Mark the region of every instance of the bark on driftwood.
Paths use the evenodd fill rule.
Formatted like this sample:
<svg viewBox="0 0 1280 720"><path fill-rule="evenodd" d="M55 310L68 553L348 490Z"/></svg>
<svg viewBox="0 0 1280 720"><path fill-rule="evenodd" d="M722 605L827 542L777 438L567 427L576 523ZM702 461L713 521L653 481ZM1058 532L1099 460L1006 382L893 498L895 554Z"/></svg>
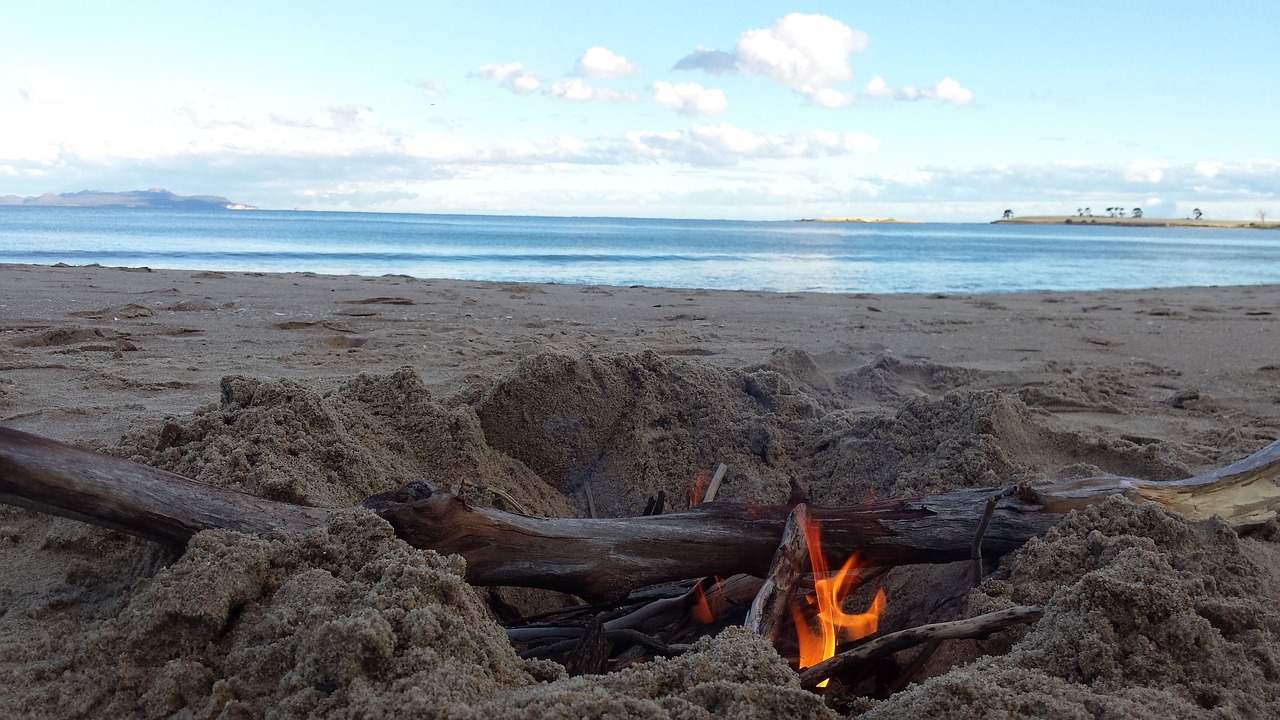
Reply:
<svg viewBox="0 0 1280 720"><path fill-rule="evenodd" d="M714 502L686 511L655 516L612 519L539 518L476 507L424 483L414 483L400 490L368 498L362 505L387 519L409 544L447 554L460 553L467 561L467 581L479 585L512 585L555 589L595 600L617 598L638 587L698 576L766 575L792 507ZM303 531L320 527L334 510L294 506L211 486L167 472L7 428L0 428L0 502L64 516L180 546L203 529L224 528L253 533L279 529ZM1217 514L1234 525L1259 524L1275 516L1280 507L1280 445L1279 441L1244 460L1211 473L1175 482L1148 482L1129 478L1103 477L1021 489L999 499L982 540L982 555L994 558L1014 550L1060 521L1067 512L1093 505L1114 494L1152 501L1195 520ZM855 551L868 566L950 562L970 558L976 529L994 490L988 487L850 508L810 508L811 515L822 527L824 551L836 564Z"/></svg>

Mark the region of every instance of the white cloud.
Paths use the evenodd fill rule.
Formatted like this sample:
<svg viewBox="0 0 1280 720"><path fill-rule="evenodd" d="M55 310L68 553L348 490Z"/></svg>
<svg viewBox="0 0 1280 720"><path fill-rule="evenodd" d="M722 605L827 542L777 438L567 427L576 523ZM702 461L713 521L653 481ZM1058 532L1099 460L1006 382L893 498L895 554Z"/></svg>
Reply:
<svg viewBox="0 0 1280 720"><path fill-rule="evenodd" d="M721 114L727 111L728 103L722 90L705 88L697 83L671 83L664 81L657 81L650 88L655 101L664 106L672 108L685 115L694 116Z"/></svg>
<svg viewBox="0 0 1280 720"><path fill-rule="evenodd" d="M502 142L479 152L464 161L472 161L530 165L563 163L592 164L600 162L607 152L591 145L577 137L563 133L552 137L524 138Z"/></svg>
<svg viewBox="0 0 1280 720"><path fill-rule="evenodd" d="M445 91L445 85L439 81L429 80L423 80L414 84L423 94L423 96L429 100L433 100L437 99L443 95Z"/></svg>
<svg viewBox="0 0 1280 720"><path fill-rule="evenodd" d="M812 158L873 153L878 149L879 140L863 133L851 132L846 133L818 130L803 133L785 132L762 134L723 123L714 125L696 125L685 131L647 132L631 132L626 135L634 151L642 158L673 161L703 166L721 166L732 165L744 159L767 159Z"/></svg>
<svg viewBox="0 0 1280 720"><path fill-rule="evenodd" d="M939 82L934 88L922 90L921 94L925 97L955 104L970 104L973 100L973 92L960 86L958 82L948 76Z"/></svg>
<svg viewBox="0 0 1280 720"><path fill-rule="evenodd" d="M723 51L713 50L699 45L694 51L679 60L672 68L678 70L701 70L713 74L732 74L737 72L737 62L735 54Z"/></svg>
<svg viewBox="0 0 1280 720"><path fill-rule="evenodd" d="M424 133L410 135L399 139L398 148L410 157L423 159L450 160L465 157L469 152L467 146L459 139L451 135L431 134Z"/></svg>
<svg viewBox="0 0 1280 720"><path fill-rule="evenodd" d="M785 85L801 91L826 87L850 80L853 75L846 58L851 51L865 49L868 37L863 33L854 31L844 24L827 16L792 13L772 23L767 29L748 30L737 40L736 53L739 70L744 73L765 75Z"/></svg>
<svg viewBox="0 0 1280 720"><path fill-rule="evenodd" d="M881 177L885 182L899 185L920 187L928 185L933 182L938 175L938 173L932 171L920 169L912 169L882 175Z"/></svg>
<svg viewBox="0 0 1280 720"><path fill-rule="evenodd" d="M974 97L972 91L962 87L958 82L949 76L938 82L934 87L921 89L908 85L900 89L889 88L883 78L877 75L871 79L863 89L863 94L870 97L912 101L923 99L932 99L951 104L971 104Z"/></svg>
<svg viewBox="0 0 1280 720"><path fill-rule="evenodd" d="M494 80L504 87L517 94L530 94L540 89L541 83L536 73L526 69L520 62L503 64L489 64L481 66L474 76L481 78Z"/></svg>
<svg viewBox="0 0 1280 720"><path fill-rule="evenodd" d="M625 57L616 54L606 48L598 46L587 49L576 63L575 72L579 77L594 78L608 78L639 74L639 68L627 61Z"/></svg>
<svg viewBox="0 0 1280 720"><path fill-rule="evenodd" d="M1154 183L1159 183L1164 177L1165 170L1170 166L1166 163L1140 160L1130 162L1125 169L1123 174L1125 179L1131 182Z"/></svg>
<svg viewBox="0 0 1280 720"><path fill-rule="evenodd" d="M346 132L357 130L372 123L373 119L373 110L367 106L348 103L342 105L332 106L303 118L296 118L274 114L270 115L271 122L282 126Z"/></svg>
<svg viewBox="0 0 1280 720"><path fill-rule="evenodd" d="M895 91L887 87L885 81L881 76L877 75L870 80L863 91L864 94L873 97L886 97L891 98L896 95Z"/></svg>
<svg viewBox="0 0 1280 720"><path fill-rule="evenodd" d="M197 128L210 129L223 127L250 128L257 122L250 114L207 96L202 96L195 98L187 99L173 109Z"/></svg>
<svg viewBox="0 0 1280 720"><path fill-rule="evenodd" d="M1193 167L1194 172L1207 178L1214 178L1224 169L1225 163L1214 161L1203 161L1195 163Z"/></svg>
<svg viewBox="0 0 1280 720"><path fill-rule="evenodd" d="M92 96L88 90L69 78L52 75L41 74L30 79L16 90L21 100L47 107L60 107L73 110L92 101Z"/></svg>
<svg viewBox="0 0 1280 720"><path fill-rule="evenodd" d="M812 92L808 95L809 99L813 104L828 108L838 108L847 106L853 103L853 98L852 94L832 88L822 88Z"/></svg>
<svg viewBox="0 0 1280 720"><path fill-rule="evenodd" d="M631 101L636 99L636 95L616 91L611 89L595 87L590 85L577 77L564 82L556 82L548 89L548 94L558 98L577 101Z"/></svg>
<svg viewBox="0 0 1280 720"><path fill-rule="evenodd" d="M1280 184L1280 159L1259 159L1232 162L1216 161L1201 161L1194 164L1191 169L1197 182L1204 182L1236 185L1250 188L1256 192L1274 197L1280 194L1276 189Z"/></svg>
<svg viewBox="0 0 1280 720"><path fill-rule="evenodd" d="M867 35L827 16L791 13L773 22L767 28L749 30L741 34L732 53L699 48L676 63L676 69L699 69L709 72L765 76L796 91L816 104L828 107L841 107L851 101L851 96L832 87L852 80L852 71L848 63L848 53L864 50L867 45Z"/></svg>

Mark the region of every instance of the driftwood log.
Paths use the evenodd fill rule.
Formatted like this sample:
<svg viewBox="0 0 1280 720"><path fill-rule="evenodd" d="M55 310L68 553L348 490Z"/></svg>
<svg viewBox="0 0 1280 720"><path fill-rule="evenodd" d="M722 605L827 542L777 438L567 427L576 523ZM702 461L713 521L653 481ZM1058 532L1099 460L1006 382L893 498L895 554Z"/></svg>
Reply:
<svg viewBox="0 0 1280 720"><path fill-rule="evenodd" d="M573 593L593 601L620 598L636 587L701 576L766 575L792 507L713 502L685 511L654 516L611 519L540 518L473 506L424 482L372 497L361 504L389 521L408 544L466 558L466 578L472 584L538 587ZM0 502L89 522L180 547L202 529L223 528L258 534L274 530L306 531L320 527L335 510L295 506L204 484L175 474L7 428L0 428ZM1012 551L1060 521L1066 513L1098 503L1114 494L1150 501L1195 520L1218 514L1235 526L1265 523L1280 511L1280 441L1241 461L1204 475L1173 482L1152 482L1120 477L1102 477L1034 487L1022 486L998 500L982 538L982 555L994 558ZM809 508L822 529L824 551L836 564L855 551L868 566L947 562L970 559L977 527L996 488L983 488L847 508Z"/></svg>

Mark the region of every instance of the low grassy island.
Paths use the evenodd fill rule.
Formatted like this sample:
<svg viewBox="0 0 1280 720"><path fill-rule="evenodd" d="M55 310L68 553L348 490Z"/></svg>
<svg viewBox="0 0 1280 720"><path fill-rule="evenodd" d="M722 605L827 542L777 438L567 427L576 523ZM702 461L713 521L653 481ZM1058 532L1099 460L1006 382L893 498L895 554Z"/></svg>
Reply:
<svg viewBox="0 0 1280 720"><path fill-rule="evenodd" d="M1067 216L1009 216L995 221L991 224L1069 225L1073 224L1119 226L1163 227L1249 228L1260 229L1280 229L1280 222L1257 220L1214 220L1202 218L1171 218L1071 215Z"/></svg>
<svg viewBox="0 0 1280 720"><path fill-rule="evenodd" d="M798 221L800 222L839 223L858 223L881 224L917 224L923 222L916 220L905 220L890 218L848 216L850 217L837 217L803 218Z"/></svg>

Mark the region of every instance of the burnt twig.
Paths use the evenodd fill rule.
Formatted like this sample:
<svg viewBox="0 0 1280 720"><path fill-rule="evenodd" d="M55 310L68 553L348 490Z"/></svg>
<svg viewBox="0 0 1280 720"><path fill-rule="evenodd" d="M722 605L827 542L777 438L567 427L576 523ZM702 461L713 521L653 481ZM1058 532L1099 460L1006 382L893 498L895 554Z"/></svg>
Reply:
<svg viewBox="0 0 1280 720"><path fill-rule="evenodd" d="M990 496L987 500L973 540L971 551L971 558L973 562L972 579L972 587L978 587L984 574L983 569L982 543L999 500L1013 494L1018 488L1012 487Z"/></svg>
<svg viewBox="0 0 1280 720"><path fill-rule="evenodd" d="M981 638L1010 626L1038 621L1043 615L1043 608L1031 606L1018 606L962 620L924 625L877 637L806 669L800 672L801 684L807 688L814 688L826 678L840 673L860 663L870 662L908 648L927 642L947 640Z"/></svg>

